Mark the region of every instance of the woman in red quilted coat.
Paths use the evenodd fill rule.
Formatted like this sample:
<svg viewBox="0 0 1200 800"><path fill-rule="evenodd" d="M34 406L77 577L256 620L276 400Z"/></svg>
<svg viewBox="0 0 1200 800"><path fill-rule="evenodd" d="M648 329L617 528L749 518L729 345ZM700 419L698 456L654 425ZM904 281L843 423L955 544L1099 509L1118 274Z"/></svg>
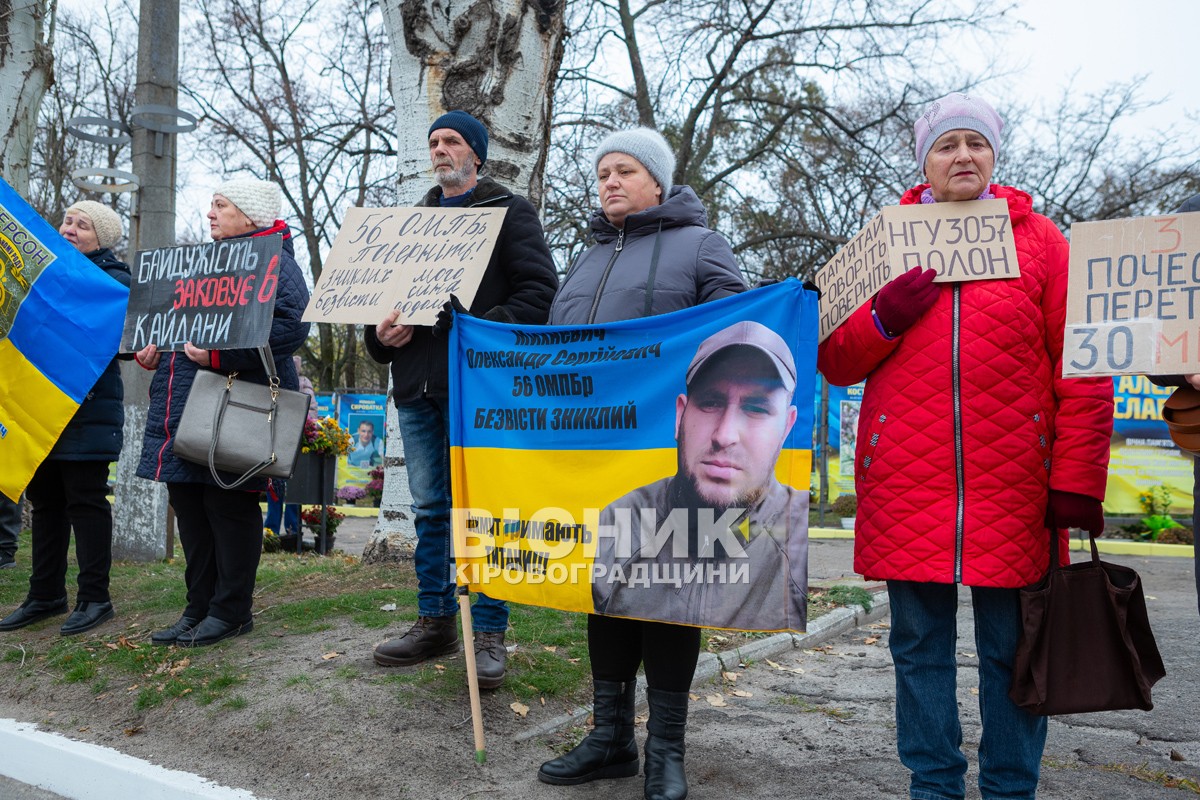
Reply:
<svg viewBox="0 0 1200 800"><path fill-rule="evenodd" d="M1047 217L1034 213L1028 193L991 182L1003 123L990 104L959 92L935 101L915 125L917 160L929 181L906 192L900 204L999 198L1007 201L1021 275L1015 279L935 284L933 271L915 268L892 281L847 319L820 347L818 367L831 384L849 385L865 379L854 471L858 504L854 569L869 579L887 580L892 618L890 642L897 680L897 736L900 759L911 772L910 796L917 800L964 798L965 759L956 700L956 617L959 584L971 587L983 732L979 747L979 785L983 798L1034 798L1047 722L1015 706L1006 695L1020 626L1018 589L1039 579L1048 566L1050 533L1054 530L1065 563L1068 526L1100 533L1112 423L1112 380L1061 378L1069 244Z"/></svg>

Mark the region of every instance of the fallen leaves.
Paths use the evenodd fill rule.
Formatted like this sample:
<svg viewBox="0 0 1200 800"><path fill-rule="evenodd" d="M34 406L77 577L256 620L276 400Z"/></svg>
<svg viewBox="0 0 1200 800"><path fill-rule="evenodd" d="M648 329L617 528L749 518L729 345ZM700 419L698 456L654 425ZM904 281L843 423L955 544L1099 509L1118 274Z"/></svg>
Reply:
<svg viewBox="0 0 1200 800"><path fill-rule="evenodd" d="M716 707L728 707L723 696L719 694L710 694L705 698L709 705Z"/></svg>
<svg viewBox="0 0 1200 800"><path fill-rule="evenodd" d="M766 658L765 663L772 668L776 670L801 675L805 674L805 670L800 667L786 667Z"/></svg>
<svg viewBox="0 0 1200 800"><path fill-rule="evenodd" d="M131 650L136 650L141 649L139 645L131 641L123 635L118 637L117 642L105 642L104 646L112 651L124 649Z"/></svg>
<svg viewBox="0 0 1200 800"><path fill-rule="evenodd" d="M322 660L327 661L337 658L339 655L344 654L337 651L332 651L325 653L321 656Z"/></svg>
<svg viewBox="0 0 1200 800"><path fill-rule="evenodd" d="M509 707L519 716L523 718L526 717L529 711L529 707L517 701L512 702Z"/></svg>

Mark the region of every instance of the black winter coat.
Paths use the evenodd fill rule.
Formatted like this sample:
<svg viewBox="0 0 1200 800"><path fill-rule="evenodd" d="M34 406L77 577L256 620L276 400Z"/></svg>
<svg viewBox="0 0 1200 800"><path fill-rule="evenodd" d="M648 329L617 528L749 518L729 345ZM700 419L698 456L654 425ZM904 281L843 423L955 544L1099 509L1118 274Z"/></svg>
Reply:
<svg viewBox="0 0 1200 800"><path fill-rule="evenodd" d="M123 444L123 388L118 359L114 358L99 377L51 450L47 459L77 461L113 461L117 459ZM130 285L131 275L129 267L115 257L110 249L103 248L84 255L125 287Z"/></svg>
<svg viewBox="0 0 1200 800"><path fill-rule="evenodd" d="M163 354L150 386L150 399L143 447L137 473L139 477L170 483L215 483L207 467L177 458L173 451L173 441L194 377L201 368L181 351ZM309 299L309 293L295 258L290 233L285 222L278 221L272 227L252 232L247 236L262 236L282 232L283 238L279 278L269 339L276 370L283 388L298 389L298 377L291 357L307 339L310 323L300 321ZM213 370L225 374L237 372L240 379L265 385L269 381L257 349L212 350ZM239 490L259 491L265 488L267 479L254 479L240 486ZM222 473L227 483L239 476Z"/></svg>
<svg viewBox="0 0 1200 800"><path fill-rule="evenodd" d="M532 204L485 176L477 184L467 208L495 206L508 208L488 265L469 311L486 319L508 323L544 324L558 283L542 227ZM394 387L393 398L397 406L425 397L448 397L448 337L433 337L431 326L416 326L411 340L404 347L394 348L380 344L372 324L365 328L365 346L372 358L379 363L390 363ZM419 204L426 207L439 207L442 194L441 187L433 187Z"/></svg>

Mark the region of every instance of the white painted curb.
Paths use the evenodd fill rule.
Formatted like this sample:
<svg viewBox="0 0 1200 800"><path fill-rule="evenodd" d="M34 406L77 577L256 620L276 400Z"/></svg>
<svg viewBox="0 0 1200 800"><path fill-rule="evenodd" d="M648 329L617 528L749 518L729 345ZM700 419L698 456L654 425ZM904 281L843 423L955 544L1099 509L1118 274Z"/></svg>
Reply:
<svg viewBox="0 0 1200 800"><path fill-rule="evenodd" d="M105 747L73 740L57 734L39 731L36 725L0 718L0 773L19 781L76 800L252 800L258 800L250 792L221 786L193 774L164 768Z"/></svg>

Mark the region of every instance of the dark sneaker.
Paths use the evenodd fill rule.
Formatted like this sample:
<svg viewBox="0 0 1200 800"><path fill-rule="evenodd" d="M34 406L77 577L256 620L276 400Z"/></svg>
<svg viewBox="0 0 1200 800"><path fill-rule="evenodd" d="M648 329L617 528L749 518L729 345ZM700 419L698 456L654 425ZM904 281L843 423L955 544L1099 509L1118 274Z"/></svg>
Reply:
<svg viewBox="0 0 1200 800"><path fill-rule="evenodd" d="M174 645L180 637L186 635L200 623L200 619L183 615L176 623L168 628L153 632L150 637L153 644L158 645Z"/></svg>
<svg viewBox="0 0 1200 800"><path fill-rule="evenodd" d="M505 676L505 671L507 650L505 644L505 632L477 632L474 639L475 663L479 687L483 689L494 689L500 686Z"/></svg>
<svg viewBox="0 0 1200 800"><path fill-rule="evenodd" d="M211 645L226 639L238 636L253 630L253 620L242 623L233 623L211 616L207 616L192 629L180 635L176 641L177 645L184 647L198 647Z"/></svg>
<svg viewBox="0 0 1200 800"><path fill-rule="evenodd" d="M0 553L0 569L7 569L16 567L15 557L14 554L6 553Z"/></svg>
<svg viewBox="0 0 1200 800"><path fill-rule="evenodd" d="M459 643L456 616L446 617L420 617L412 627L399 638L386 641L377 646L374 651L374 659L377 664L384 666L408 666L434 657L459 652Z"/></svg>

